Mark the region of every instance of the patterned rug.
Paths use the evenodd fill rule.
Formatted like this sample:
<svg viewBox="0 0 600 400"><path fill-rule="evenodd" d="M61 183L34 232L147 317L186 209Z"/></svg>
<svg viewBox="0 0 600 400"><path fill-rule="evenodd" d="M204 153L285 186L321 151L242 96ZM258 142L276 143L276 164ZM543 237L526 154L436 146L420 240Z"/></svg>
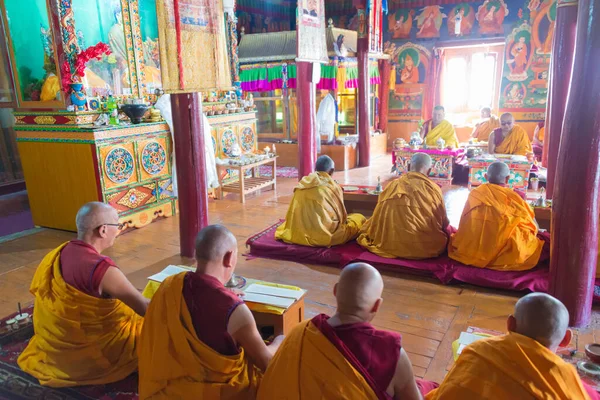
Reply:
<svg viewBox="0 0 600 400"><path fill-rule="evenodd" d="M14 341L0 347L0 400L50 399L55 400L127 400L138 399L137 391L138 381L137 374L133 374L121 381L112 384L55 389L41 386L37 380L20 369L17 364L18 357L28 344L30 338ZM0 326L5 326L5 320L12 318L14 314L0 320ZM25 311L31 313L27 308Z"/></svg>
<svg viewBox="0 0 600 400"><path fill-rule="evenodd" d="M276 169L276 174L277 178L298 178L298 171L295 167L291 167L277 166ZM260 175L267 176L272 176L272 169L269 165L264 165L259 167Z"/></svg>

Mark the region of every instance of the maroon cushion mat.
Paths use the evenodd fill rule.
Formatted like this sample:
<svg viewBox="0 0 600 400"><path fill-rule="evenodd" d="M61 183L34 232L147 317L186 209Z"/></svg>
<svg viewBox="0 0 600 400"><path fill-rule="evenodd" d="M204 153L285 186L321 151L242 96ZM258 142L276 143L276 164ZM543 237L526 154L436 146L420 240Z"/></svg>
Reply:
<svg viewBox="0 0 600 400"><path fill-rule="evenodd" d="M247 256L286 260L303 263L334 266L340 268L350 263L359 261L366 262L383 271L396 271L425 276L433 276L445 285L455 281L491 288L521 291L547 292L548 288L549 235L545 233L540 233L539 237L546 242L539 263L535 268L525 271L499 271L468 266L451 259L445 254L436 258L424 260L391 259L378 256L366 250L353 241L346 244L329 248L318 248L284 243L274 239L275 229L284 221L282 220L248 239L246 245L250 248ZM596 286L594 300L600 300L600 287ZM600 280L596 280L596 285L600 284Z"/></svg>

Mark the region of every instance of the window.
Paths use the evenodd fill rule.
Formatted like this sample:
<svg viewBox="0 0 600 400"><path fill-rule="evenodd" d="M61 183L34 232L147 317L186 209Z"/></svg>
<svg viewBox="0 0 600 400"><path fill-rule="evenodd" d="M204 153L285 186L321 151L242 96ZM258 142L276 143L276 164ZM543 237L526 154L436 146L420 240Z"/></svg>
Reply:
<svg viewBox="0 0 600 400"><path fill-rule="evenodd" d="M480 108L487 106L497 108L499 89L501 77L501 61L502 44L494 46L484 46L452 48L446 50L442 81L442 101L451 122L458 124L465 123L467 119L478 118Z"/></svg>

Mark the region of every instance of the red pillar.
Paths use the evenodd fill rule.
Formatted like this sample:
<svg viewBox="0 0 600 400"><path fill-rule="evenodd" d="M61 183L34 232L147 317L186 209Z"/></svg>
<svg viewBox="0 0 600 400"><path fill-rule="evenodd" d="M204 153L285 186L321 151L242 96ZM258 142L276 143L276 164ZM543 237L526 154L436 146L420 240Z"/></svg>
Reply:
<svg viewBox="0 0 600 400"><path fill-rule="evenodd" d="M208 129L203 122L201 96L197 93L191 94L172 94L171 99L175 145L179 208L180 238L180 251L182 256L193 258L195 254L195 238L198 232L208 224L208 199L206 179L206 165L204 141L204 129Z"/></svg>
<svg viewBox="0 0 600 400"><path fill-rule="evenodd" d="M544 148L542 160L543 166L547 167L547 197L552 198L554 193L556 170L567 97L570 81L574 50L577 19L577 1L566 1L560 0L557 9L555 30L554 34L549 79L548 101L546 111L546 118Z"/></svg>
<svg viewBox="0 0 600 400"><path fill-rule="evenodd" d="M296 64L297 68L297 87L296 91L298 111L298 151L299 171L298 178L301 179L305 176L313 172L316 159L316 133L317 129L316 122L316 85L313 81L312 76L314 65L309 62L302 62L298 61Z"/></svg>
<svg viewBox="0 0 600 400"><path fill-rule="evenodd" d="M368 34L366 38L357 38L358 84L357 103L358 109L358 145L359 167L366 167L370 165L370 135L369 112L369 93L370 89L369 78L369 70L368 72L369 62L368 55L369 45ZM368 18L366 18L365 24L368 24Z"/></svg>
<svg viewBox="0 0 600 400"><path fill-rule="evenodd" d="M557 165L552 215L552 241L550 273L550 292L565 304L570 314L570 324L579 327L590 323L598 247L598 226L599 210L598 206L600 178L600 76L597 65L600 60L600 0L579 0L575 55L562 132L562 137Z"/></svg>
<svg viewBox="0 0 600 400"><path fill-rule="evenodd" d="M379 128L383 133L387 133L388 123L389 101L390 86L390 82L392 66L390 60L384 60L379 60L379 66L381 78L381 83L379 89L379 98L380 102L379 117Z"/></svg>

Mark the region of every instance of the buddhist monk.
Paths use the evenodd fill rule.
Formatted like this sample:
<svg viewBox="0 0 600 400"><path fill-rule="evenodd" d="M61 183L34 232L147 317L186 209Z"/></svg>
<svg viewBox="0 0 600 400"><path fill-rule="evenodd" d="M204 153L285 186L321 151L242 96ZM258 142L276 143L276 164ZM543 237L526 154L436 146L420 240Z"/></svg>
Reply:
<svg viewBox="0 0 600 400"><path fill-rule="evenodd" d="M444 107L437 105L433 110L432 118L424 123L421 129L421 136L428 147L437 147L439 138L443 139L445 143L445 147L457 148L459 143L455 130L451 123L445 120L445 111Z"/></svg>
<svg viewBox="0 0 600 400"><path fill-rule="evenodd" d="M285 340L269 366L259 389L258 400L285 399L311 400L316 399L422 399L413 374L411 363L401 344L401 336L397 333L379 330L370 324L382 304L383 281L377 270L364 262L347 265L342 271L339 280L333 290L337 303L336 313L331 317L321 314L295 327ZM421 386L423 390L437 386L424 381Z"/></svg>
<svg viewBox="0 0 600 400"><path fill-rule="evenodd" d="M277 228L275 238L288 243L317 247L329 247L345 243L356 238L366 220L362 214L347 214L343 200L343 191L340 185L332 179L332 175L335 169L334 161L328 156L322 155L317 160L315 167L316 171L303 178L295 188L293 198L288 209L285 222Z"/></svg>
<svg viewBox="0 0 600 400"><path fill-rule="evenodd" d="M380 195L372 217L365 223L357 240L360 245L375 254L386 258L422 259L436 257L445 252L448 239L446 229L449 223L440 187L428 177L432 162L430 156L424 153L417 153L411 158L410 171L389 184Z"/></svg>
<svg viewBox="0 0 600 400"><path fill-rule="evenodd" d="M96 201L83 206L75 217L78 233L77 239L61 245L49 253L41 262L34 276L30 289L35 298L33 318L35 334L18 360L19 366L26 372L38 379L43 386L60 387L105 384L123 379L137 369L136 347L148 301L133 286L112 260L100 254L112 246L119 231L118 213L110 206Z"/></svg>
<svg viewBox="0 0 600 400"><path fill-rule="evenodd" d="M545 120L537 124L535 128L534 133L532 147L534 153L538 161L542 160L545 132Z"/></svg>
<svg viewBox="0 0 600 400"><path fill-rule="evenodd" d="M503 113L500 119L501 127L494 130L490 136L488 142L488 149L490 154L503 154L526 155L533 152L529 137L523 128L518 125L515 125L513 116L509 113Z"/></svg>
<svg viewBox="0 0 600 400"><path fill-rule="evenodd" d="M237 239L225 226L212 225L200 230L195 243L197 267L196 272L184 272L165 279L154 296L147 312L139 346L139 399L254 399L261 374L260 370L264 371L283 338L278 336L268 347L259 334L253 315L244 301L223 285L233 276L237 261Z"/></svg>
<svg viewBox="0 0 600 400"><path fill-rule="evenodd" d="M451 236L448 251L449 257L464 264L482 268L519 271L531 269L537 264L543 247L543 241L537 237L538 229L533 210L519 194L506 186L508 182L510 173L508 166L501 162L494 162L488 167L486 178L489 183L484 184L472 190L463 210L458 231Z"/></svg>
<svg viewBox="0 0 600 400"><path fill-rule="evenodd" d="M500 127L500 121L498 117L491 114L491 107L485 107L481 109L481 121L477 123L471 135L471 137L478 140L478 141L487 142L491 133L496 129Z"/></svg>
<svg viewBox="0 0 600 400"><path fill-rule="evenodd" d="M569 314L566 308L561 302L549 295L541 293L532 293L520 299L515 306L514 314L509 316L507 322L508 334L479 340L466 347L438 389L427 394L427 400L446 399L589 399L597 399L598 395L590 388L582 382L574 366L566 362L555 353L558 347L568 345L571 340L571 332L568 328Z"/></svg>

